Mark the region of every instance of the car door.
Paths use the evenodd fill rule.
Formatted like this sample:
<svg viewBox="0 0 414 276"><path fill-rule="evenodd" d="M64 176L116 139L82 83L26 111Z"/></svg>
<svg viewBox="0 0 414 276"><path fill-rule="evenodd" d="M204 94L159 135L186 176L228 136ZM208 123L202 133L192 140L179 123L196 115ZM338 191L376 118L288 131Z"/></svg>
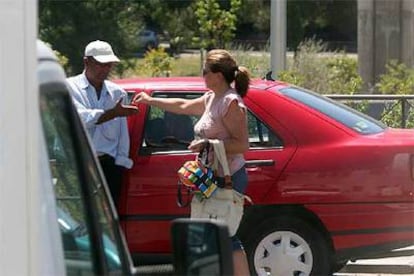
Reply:
<svg viewBox="0 0 414 276"><path fill-rule="evenodd" d="M245 100L248 107L249 146L249 150L245 155L249 182L246 194L249 195L255 204L273 204L275 201L269 202L265 201L266 196L270 190L276 186L283 170L296 149L296 145L291 137L287 136L285 132L281 131L280 126L269 116L262 111L259 107L252 102Z"/></svg>
<svg viewBox="0 0 414 276"><path fill-rule="evenodd" d="M125 199L125 208L121 208L121 219L123 220L128 243L132 252L159 253L170 251L169 230L171 220L181 217L189 216L189 206L180 208L177 204L178 184L177 171L185 161L196 159L195 154L186 149L188 145L194 138L193 127L199 118L195 116L175 115L155 107L141 106L140 118L130 119L130 124L132 157L134 161L134 167L127 173ZM248 116L250 151L245 154L247 161L247 168L249 175L249 186L247 192L255 203L259 203L269 189L276 184L281 171L293 152L294 147L285 148L284 142L274 130L275 126L271 116L266 116L259 107L248 101ZM158 92L151 94L155 97L175 97L190 98L199 97L202 93L184 92ZM180 193L184 202L189 201L190 197L184 189Z"/></svg>
<svg viewBox="0 0 414 276"><path fill-rule="evenodd" d="M177 203L178 179L177 172L181 165L186 161L195 159L195 154L190 152L187 148L190 142L194 139L193 126L198 119L196 116L176 115L158 108L142 105L138 116L129 119L129 126L131 137L131 155L134 161L134 167L127 172L122 202L125 204L119 209L130 249L134 253L140 252L155 253L170 252L170 223L174 218L189 217L189 207L179 207ZM173 97L192 98L201 96L202 92L153 92L152 97ZM183 200L188 202L191 198L183 188Z"/></svg>

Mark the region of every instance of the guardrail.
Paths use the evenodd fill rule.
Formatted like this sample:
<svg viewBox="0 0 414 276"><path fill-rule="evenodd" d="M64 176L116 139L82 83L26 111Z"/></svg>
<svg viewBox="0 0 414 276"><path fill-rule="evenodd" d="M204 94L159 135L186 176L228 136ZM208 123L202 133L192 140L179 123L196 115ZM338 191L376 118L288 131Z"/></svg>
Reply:
<svg viewBox="0 0 414 276"><path fill-rule="evenodd" d="M383 104L383 111L379 117L374 116L368 113L368 114L377 119L381 120L385 115L394 110L399 106L401 107L400 111L400 127L404 129L407 125L407 120L410 109L414 107L414 95L400 95L366 94L356 94L352 95L338 94L331 94L329 95L323 95L332 99L343 102L354 102L352 103L361 102L368 102L368 104L378 103ZM386 105L390 103L390 106Z"/></svg>

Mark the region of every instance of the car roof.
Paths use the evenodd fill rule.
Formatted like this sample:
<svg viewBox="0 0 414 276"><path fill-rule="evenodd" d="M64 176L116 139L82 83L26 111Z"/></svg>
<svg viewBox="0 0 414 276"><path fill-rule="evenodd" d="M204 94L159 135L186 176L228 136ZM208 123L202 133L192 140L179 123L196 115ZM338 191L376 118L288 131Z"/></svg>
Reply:
<svg viewBox="0 0 414 276"><path fill-rule="evenodd" d="M204 91L208 90L205 85L204 79L201 77L155 77L151 78L130 78L114 80L114 82L122 85L125 90L140 90L138 89L147 90L176 90L178 86L181 90L185 90ZM250 89L255 89L266 90L272 87L280 88L290 86L284 82L278 81L273 81L258 79L252 79L250 85Z"/></svg>
<svg viewBox="0 0 414 276"><path fill-rule="evenodd" d="M259 79L253 79L250 84L249 91L244 99L246 104L249 105L253 113L257 114L261 114L276 123L287 129L296 137L304 137L305 141L310 141L308 137L317 137L311 141L331 139L334 140L343 137L355 136L357 133L351 127L346 125L344 120L349 123L354 121L346 117L343 121L333 116L332 111L325 115L324 111L333 109L329 104L320 106L318 98L323 97L314 92L294 86L284 82ZM177 92L196 93L201 93L209 90L207 89L203 77L159 77L145 78L134 78L114 80L117 83L124 89L132 94L142 91L151 92L175 93ZM317 125L317 128L309 128L309 125ZM291 125L299 126L292 131ZM323 103L327 100L321 100Z"/></svg>

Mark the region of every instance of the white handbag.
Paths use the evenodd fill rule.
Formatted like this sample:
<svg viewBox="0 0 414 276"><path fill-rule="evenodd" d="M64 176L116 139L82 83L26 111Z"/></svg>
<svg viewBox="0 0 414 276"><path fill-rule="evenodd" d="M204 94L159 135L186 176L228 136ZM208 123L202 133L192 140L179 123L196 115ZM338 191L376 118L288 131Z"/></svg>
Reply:
<svg viewBox="0 0 414 276"><path fill-rule="evenodd" d="M200 218L215 219L227 224L230 236L234 236L236 233L243 215L244 202L245 196L233 189L227 188L219 188L207 199L193 196L191 203L191 218ZM213 167L217 167L217 162L221 163L225 175L227 179L230 179L230 173L223 142L219 140L210 140L210 144L213 144L215 156Z"/></svg>

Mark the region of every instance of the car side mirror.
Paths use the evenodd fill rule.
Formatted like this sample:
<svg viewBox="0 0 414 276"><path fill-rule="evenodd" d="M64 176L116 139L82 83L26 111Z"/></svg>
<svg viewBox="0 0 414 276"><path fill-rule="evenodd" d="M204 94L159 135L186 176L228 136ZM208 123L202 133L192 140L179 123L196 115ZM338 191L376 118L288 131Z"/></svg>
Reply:
<svg viewBox="0 0 414 276"><path fill-rule="evenodd" d="M176 275L233 275L233 261L231 241L229 237L229 233L226 225L213 220L203 219L174 219L171 229L172 235L173 259L173 263Z"/></svg>

